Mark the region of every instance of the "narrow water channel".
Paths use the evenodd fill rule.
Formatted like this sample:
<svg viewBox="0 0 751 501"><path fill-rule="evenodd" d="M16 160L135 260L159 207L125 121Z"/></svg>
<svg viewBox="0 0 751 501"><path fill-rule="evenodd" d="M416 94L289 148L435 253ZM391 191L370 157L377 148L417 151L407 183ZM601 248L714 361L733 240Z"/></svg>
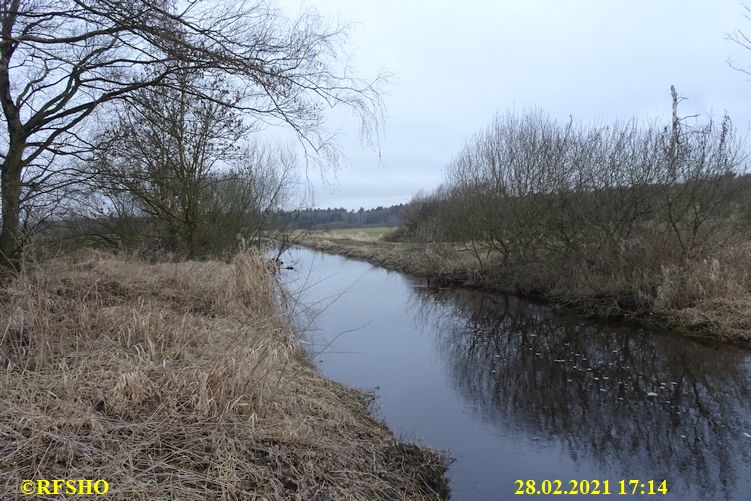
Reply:
<svg viewBox="0 0 751 501"><path fill-rule="evenodd" d="M449 452L456 460L448 472L453 500L542 499L546 496L514 496L518 480L560 479L566 489L571 479L610 480L610 492L618 492L618 480L667 481L669 494L644 495L611 496L621 499L751 500L751 352L730 346L708 346L676 336L645 332L631 327L597 323L551 312L548 308L514 298L464 290L430 288L417 279L357 261L295 247L283 259L295 269L284 273L285 284L298 295L298 322L307 328L303 339L324 376L353 387L376 392L376 412L398 436Z"/></svg>

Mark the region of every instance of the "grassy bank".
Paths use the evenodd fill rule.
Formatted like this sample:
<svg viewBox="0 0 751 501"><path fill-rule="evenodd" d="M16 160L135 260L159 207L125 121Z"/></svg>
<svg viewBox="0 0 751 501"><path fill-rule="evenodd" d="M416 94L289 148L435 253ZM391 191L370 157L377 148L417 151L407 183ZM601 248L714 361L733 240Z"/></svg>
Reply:
<svg viewBox="0 0 751 501"><path fill-rule="evenodd" d="M312 234L317 238L340 240L349 240L357 242L372 242L380 240L394 231L396 227L387 227L370 227L354 228L338 229L316 230L312 230Z"/></svg>
<svg viewBox="0 0 751 501"><path fill-rule="evenodd" d="M628 283L597 283L583 280L588 276L582 274L580 283L574 280L553 284L546 282L543 276L526 275L521 278L503 269L501 256L496 252L467 244L390 242L377 235L368 240L356 240L344 235L334 237L312 232L295 238L297 243L319 250L364 260L388 268L431 279L434 285L455 285L516 294L545 301L556 307L574 310L584 315L599 318L622 318L658 328L698 337L717 339L745 345L751 344L751 294L742 285L748 281L748 269L742 263L751 263L751 249L732 249L726 259L706 261L683 270L664 268L652 297L636 297L630 291Z"/></svg>
<svg viewBox="0 0 751 501"><path fill-rule="evenodd" d="M21 497L18 486L23 479L104 479L110 484L109 499L438 499L445 496L444 460L434 452L398 441L386 427L372 418L362 394L321 377L299 347L290 318L279 305L278 287L262 258L254 252L242 252L229 264L217 262L148 263L91 252L43 262L5 290L1 301L3 370L0 382L0 458L0 486L4 499Z"/></svg>
<svg viewBox="0 0 751 501"><path fill-rule="evenodd" d="M470 258L457 251L455 246L447 244L430 244L411 242L393 242L382 239L388 232L372 234L368 236L355 234L356 230L339 230L335 233L314 230L292 235L290 241L311 248L356 259L364 260L383 267L423 277L432 278L445 283L470 280L472 274L472 263Z"/></svg>

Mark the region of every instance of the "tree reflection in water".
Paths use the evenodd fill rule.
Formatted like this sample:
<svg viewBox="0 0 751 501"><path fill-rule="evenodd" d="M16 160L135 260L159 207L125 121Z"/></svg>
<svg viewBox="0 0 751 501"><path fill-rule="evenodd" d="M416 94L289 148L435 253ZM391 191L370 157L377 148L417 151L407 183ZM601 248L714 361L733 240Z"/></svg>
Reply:
<svg viewBox="0 0 751 501"><path fill-rule="evenodd" d="M751 469L751 405L751 359L749 352L730 346L710 347L676 336L644 332L632 327L608 325L551 313L550 309L513 298L467 291L415 288L409 303L419 328L438 336L437 345L446 362L457 390L482 419L520 431L518 436L539 442L541 448L557 440L577 463L593 465L591 475L583 478L667 479L671 489L693 492L709 499L732 498L749 487Z"/></svg>

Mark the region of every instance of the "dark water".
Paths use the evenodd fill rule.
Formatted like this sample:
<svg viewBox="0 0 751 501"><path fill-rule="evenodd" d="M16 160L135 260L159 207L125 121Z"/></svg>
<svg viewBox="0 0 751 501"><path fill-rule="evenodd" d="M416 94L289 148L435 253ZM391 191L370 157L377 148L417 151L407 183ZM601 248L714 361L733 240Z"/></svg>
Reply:
<svg viewBox="0 0 751 501"><path fill-rule="evenodd" d="M570 479L610 479L610 492L617 492L619 479L666 480L670 493L650 496L610 494L609 499L751 500L751 352L728 346L708 347L686 339L554 314L548 308L513 298L462 290L435 290L410 277L357 261L295 248L283 260L295 263L296 270L284 272L289 288L300 292L299 321L311 326L304 338L323 374L343 384L377 392L377 412L399 436L448 451L456 460L449 471L453 499L542 499L546 496L514 496L517 480L560 479L567 490Z"/></svg>

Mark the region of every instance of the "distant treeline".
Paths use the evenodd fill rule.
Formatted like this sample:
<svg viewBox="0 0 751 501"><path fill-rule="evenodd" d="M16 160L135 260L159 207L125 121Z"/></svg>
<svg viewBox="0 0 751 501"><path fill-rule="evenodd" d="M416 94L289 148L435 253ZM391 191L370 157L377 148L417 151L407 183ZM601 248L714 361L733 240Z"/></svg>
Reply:
<svg viewBox="0 0 751 501"><path fill-rule="evenodd" d="M190 240L194 248L192 256L218 255L225 248L234 248L239 234L246 240L254 240L263 233L293 229L338 229L371 226L400 226L404 221L404 215L409 207L405 204L370 209L348 210L343 208L305 209L286 211L258 210L260 203L271 205L276 202L259 198L250 203L249 194L263 194L259 188L254 191L236 190L229 196L222 196L217 203L206 207L214 211L201 212L201 218L194 235ZM178 230L180 225L165 227L165 221L156 214L143 210L135 212L120 211L94 217L82 217L78 215L44 221L36 230L37 234L48 240L77 242L84 238L88 245L119 249L130 249L137 248L150 254L159 253L179 253L183 236ZM257 187L278 186L266 179L248 186ZM280 193L275 189L268 192Z"/></svg>
<svg viewBox="0 0 751 501"><path fill-rule="evenodd" d="M329 208L323 209L313 208L291 211L279 212L276 219L279 224L298 229L328 229L370 226L397 226L403 223L403 216L407 207L406 203L387 207L379 207L372 209L347 210L343 208Z"/></svg>

